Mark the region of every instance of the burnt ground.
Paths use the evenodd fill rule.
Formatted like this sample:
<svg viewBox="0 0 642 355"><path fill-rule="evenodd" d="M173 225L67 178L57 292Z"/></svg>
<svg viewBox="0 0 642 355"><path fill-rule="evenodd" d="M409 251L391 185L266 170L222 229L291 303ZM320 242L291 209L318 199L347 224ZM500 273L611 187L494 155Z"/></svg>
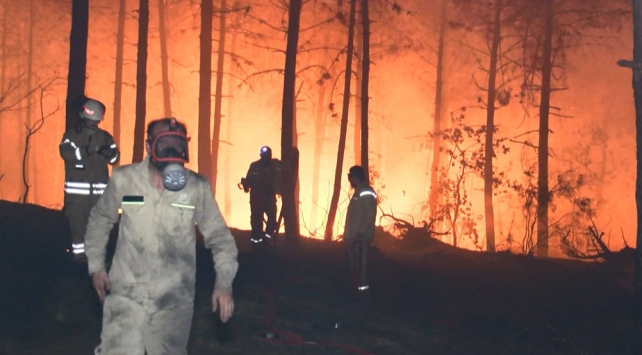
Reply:
<svg viewBox="0 0 642 355"><path fill-rule="evenodd" d="M278 240L274 247L263 251L250 251L247 231L233 230L240 249L240 268L235 283L236 313L228 325L221 325L209 309L213 275L209 251L198 246L197 294L190 346L190 354L634 354L636 343L632 304L634 257L630 251L619 253L611 263L590 263L568 260L545 260L507 253L489 254L456 249L432 239L396 240L380 232L371 255L371 290L366 294L356 296L347 291L346 257L343 245L306 239L294 242ZM60 211L0 201L0 354L92 354L100 333L100 305L90 287L87 273L68 260L65 251L68 229ZM266 331L275 335L270 339L265 337Z"/></svg>

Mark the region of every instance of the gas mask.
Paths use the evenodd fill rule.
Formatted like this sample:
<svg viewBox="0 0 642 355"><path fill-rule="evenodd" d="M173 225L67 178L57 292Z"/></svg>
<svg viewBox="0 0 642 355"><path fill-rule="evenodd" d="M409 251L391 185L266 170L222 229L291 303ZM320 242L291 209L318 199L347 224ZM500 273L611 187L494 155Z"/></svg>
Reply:
<svg viewBox="0 0 642 355"><path fill-rule="evenodd" d="M151 164L163 173L163 184L166 189L172 191L178 191L184 188L187 182L188 173L183 165L189 161L188 152L188 139L185 134L177 130L170 130L158 134L151 143Z"/></svg>

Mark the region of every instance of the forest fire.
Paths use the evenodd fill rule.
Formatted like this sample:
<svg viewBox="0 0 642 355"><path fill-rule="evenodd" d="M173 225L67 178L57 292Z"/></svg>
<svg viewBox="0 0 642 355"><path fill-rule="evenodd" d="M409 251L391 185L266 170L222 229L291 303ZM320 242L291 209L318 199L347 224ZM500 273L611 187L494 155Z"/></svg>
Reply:
<svg viewBox="0 0 642 355"><path fill-rule="evenodd" d="M537 240L538 148L541 144L541 95L536 88L542 87L541 43L532 43L544 34L542 26L522 44L513 39L524 30L518 20L493 27L494 13L486 9L470 9L471 18L459 18L465 3L415 0L403 4L371 1L371 20L368 125L368 154L371 178L380 198L380 217L385 214L419 228L429 225L434 236L462 248L487 250L486 193L492 197L495 249L533 253ZM100 127L112 133L121 150L120 164L129 164L142 146L135 136L135 123L142 113L144 122L171 115L186 123L191 138L189 167L215 181L216 198L230 227L249 229L249 197L236 187L263 144L272 147L274 157L281 157L282 138L283 66L285 61L287 8L268 1L214 1L208 66L203 73L201 6L191 1L150 2L143 108L140 99L139 5L137 1L93 1L89 11L85 94L107 103L107 113ZM605 26L586 29L583 38L569 38L553 50L550 112L547 130L549 211L548 224L553 256L561 256L560 239L585 251L592 227L612 249L635 245L634 190L634 118L630 89L630 73L616 66L615 61L631 52L628 21L618 20L626 30ZM0 136L5 144L0 162L0 198L62 208L64 170L57 150L65 127L65 95L70 45L67 39L71 22L66 1L40 3L14 0L4 2ZM298 200L301 235L323 239L332 197L342 119L346 118L343 170L362 162L363 15L357 15L348 112L342 107L350 2L314 1L302 6L297 62L294 144L299 150ZM492 186L490 193L484 179L489 105L494 111ZM348 181L342 180L333 237L340 237L350 194ZM487 79L495 47L495 75L491 85ZM381 218L383 226L391 228L394 218ZM518 11L508 5L498 17ZM492 46L492 31L499 33L497 47ZM209 105L202 107L204 86ZM544 20L534 15L533 21L544 27ZM203 168L203 159L217 166ZM201 84L207 76L211 85Z"/></svg>

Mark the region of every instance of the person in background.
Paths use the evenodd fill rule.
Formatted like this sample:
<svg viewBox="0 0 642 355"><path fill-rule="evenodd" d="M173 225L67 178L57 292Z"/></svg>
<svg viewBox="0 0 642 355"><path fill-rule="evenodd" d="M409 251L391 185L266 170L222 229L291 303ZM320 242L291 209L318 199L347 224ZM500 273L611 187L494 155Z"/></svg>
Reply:
<svg viewBox="0 0 642 355"><path fill-rule="evenodd" d="M348 179L354 192L350 201L348 207L343 238L347 246L349 254L350 270L351 278L354 284L357 279L358 281L357 291L365 291L369 289L367 266L368 252L370 245L374 238L375 225L376 219L377 196L374 190L366 180L365 170L360 166L354 166L349 169Z"/></svg>
<svg viewBox="0 0 642 355"><path fill-rule="evenodd" d="M250 218L251 226L251 241L254 246L263 242L265 238L270 239L274 236L278 228L277 219L277 195L281 195L281 165L279 159L273 159L271 148L267 146L263 146L260 150L260 159L251 163L245 178L241 182L244 191L250 193L250 200L251 214ZM266 221L264 230L264 217Z"/></svg>
<svg viewBox="0 0 642 355"><path fill-rule="evenodd" d="M60 155L64 161L65 169L64 196L64 213L69 222L71 237L71 250L74 260L81 262L86 262L84 239L90 211L104 191L109 179L109 172L108 165L113 165L119 160L119 150L113 139L112 135L106 131L98 128L99 124L103 119L106 111L104 103L93 99L86 99L79 113L81 119L76 127L65 132L59 147Z"/></svg>

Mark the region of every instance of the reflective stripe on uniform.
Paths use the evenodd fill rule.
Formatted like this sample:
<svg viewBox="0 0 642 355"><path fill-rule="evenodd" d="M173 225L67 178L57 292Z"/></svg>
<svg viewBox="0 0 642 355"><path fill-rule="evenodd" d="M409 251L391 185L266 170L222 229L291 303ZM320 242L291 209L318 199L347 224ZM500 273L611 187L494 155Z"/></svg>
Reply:
<svg viewBox="0 0 642 355"><path fill-rule="evenodd" d="M82 164L76 164L75 167L77 169L84 169L84 165Z"/></svg>
<svg viewBox="0 0 642 355"><path fill-rule="evenodd" d="M264 242L263 241L263 239L259 239L251 238L251 242L259 244L258 243Z"/></svg>
<svg viewBox="0 0 642 355"><path fill-rule="evenodd" d="M115 158L113 158L109 161L111 164L115 163L118 158L119 154L117 154L113 157Z"/></svg>
<svg viewBox="0 0 642 355"><path fill-rule="evenodd" d="M367 191L362 191L359 195L359 197L370 195L376 198L377 198L376 192L375 194L373 191L369 191L365 190Z"/></svg>
<svg viewBox="0 0 642 355"><path fill-rule="evenodd" d="M80 149L81 148L77 147L75 149L75 155L78 160L81 160L82 158L81 151L80 153Z"/></svg>
<svg viewBox="0 0 642 355"><path fill-rule="evenodd" d="M72 245L72 250L74 254L78 254L83 253L85 252L84 247L84 243L75 243L73 244Z"/></svg>
<svg viewBox="0 0 642 355"><path fill-rule="evenodd" d="M65 187L80 188L85 188L89 189L91 186L91 184L87 182L75 182L71 181L73 182L65 182Z"/></svg>
<svg viewBox="0 0 642 355"><path fill-rule="evenodd" d="M189 205L177 203L171 203L171 206L179 208L194 209L195 209L195 206L193 205Z"/></svg>
<svg viewBox="0 0 642 355"><path fill-rule="evenodd" d="M65 187L64 190L65 193L71 194L86 195L90 195L90 190L88 189L73 188L69 188Z"/></svg>

